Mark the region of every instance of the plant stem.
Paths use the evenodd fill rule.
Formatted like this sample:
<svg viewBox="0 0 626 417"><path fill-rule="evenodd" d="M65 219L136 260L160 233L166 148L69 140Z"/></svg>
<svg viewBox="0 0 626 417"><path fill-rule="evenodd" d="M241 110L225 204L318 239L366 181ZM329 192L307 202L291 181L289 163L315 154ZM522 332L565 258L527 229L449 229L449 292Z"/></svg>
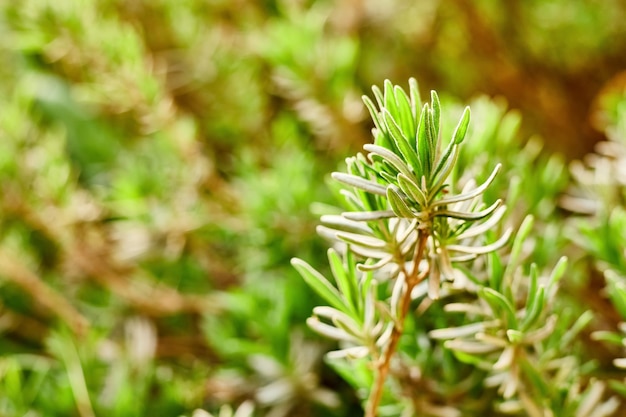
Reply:
<svg viewBox="0 0 626 417"><path fill-rule="evenodd" d="M376 378L366 406L365 417L377 417L378 408L382 395L385 381L389 372L391 361L403 332L404 322L409 311L411 300L411 295L413 288L427 277L428 273L428 268L421 273L419 271L419 265L423 257L429 234L427 230L419 230L417 243L415 252L413 269L409 275L404 267L401 272L405 274L407 287L405 292L402 297L400 314L397 320L391 335L389 343L382 356L378 361L377 368Z"/></svg>

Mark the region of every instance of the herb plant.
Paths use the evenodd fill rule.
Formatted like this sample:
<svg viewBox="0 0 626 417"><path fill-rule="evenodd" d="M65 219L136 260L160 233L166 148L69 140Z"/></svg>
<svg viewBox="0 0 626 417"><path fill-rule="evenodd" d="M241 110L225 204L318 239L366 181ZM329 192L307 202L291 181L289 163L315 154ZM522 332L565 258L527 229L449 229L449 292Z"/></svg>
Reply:
<svg viewBox="0 0 626 417"><path fill-rule="evenodd" d="M368 153L346 158L347 172L333 172L344 208L322 216L318 232L333 243L327 255L333 277L332 281L301 259L291 260L306 282L329 305L317 306L306 323L317 332L338 341L340 348L327 354L328 362L355 387L364 401L365 417L426 415L443 416L477 415L486 413L539 416L552 415L607 415L617 409L618 399L601 397L606 385L596 381L580 382L585 369L571 353L571 341L591 321L591 314L557 314L556 299L559 281L567 269L567 257L562 257L550 271L542 271L536 263L528 264L525 259L534 217L529 215L523 220L507 251L500 251L511 239L512 227L503 227L506 209L501 200L483 201L483 196L502 167L495 162L489 176L479 185L456 167L470 121L470 108L465 108L449 139L442 135L441 103L433 90L430 102L422 104L415 79L409 80L409 93L385 80L383 90L373 87L375 102L364 96L364 101L374 121L374 143L362 147Z"/></svg>

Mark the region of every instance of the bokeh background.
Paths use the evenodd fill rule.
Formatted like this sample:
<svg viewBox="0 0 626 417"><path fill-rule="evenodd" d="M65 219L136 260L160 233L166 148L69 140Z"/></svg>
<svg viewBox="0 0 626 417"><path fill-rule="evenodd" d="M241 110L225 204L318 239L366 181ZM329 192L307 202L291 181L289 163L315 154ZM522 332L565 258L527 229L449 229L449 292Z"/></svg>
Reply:
<svg viewBox="0 0 626 417"><path fill-rule="evenodd" d="M412 1L340 0L335 1L263 0L0 0L0 416L180 416L252 399L260 416L357 416L357 397L320 359L330 345L311 334L303 324L317 300L288 263L294 255L323 266L326 246L315 234L316 212L333 198L323 178L370 139L371 124L360 97L385 79L404 85L409 77L417 77L423 95L436 88L445 103L469 103L485 94L499 108L522 116L518 139L521 145L532 136L544 141L544 153L558 152L567 159L582 158L603 136L600 102L604 92L626 87L626 3L620 0L430 0Z"/></svg>

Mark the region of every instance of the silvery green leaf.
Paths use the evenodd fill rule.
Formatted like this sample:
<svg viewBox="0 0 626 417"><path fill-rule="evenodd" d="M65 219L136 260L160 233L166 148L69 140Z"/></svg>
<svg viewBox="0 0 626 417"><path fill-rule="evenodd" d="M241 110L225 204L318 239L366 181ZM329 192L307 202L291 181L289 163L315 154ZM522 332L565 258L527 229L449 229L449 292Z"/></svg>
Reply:
<svg viewBox="0 0 626 417"><path fill-rule="evenodd" d="M418 203L420 207L426 207L428 202L427 198L425 194L420 188L417 184L404 174L400 173L397 177L398 184L405 194Z"/></svg>
<svg viewBox="0 0 626 417"><path fill-rule="evenodd" d="M512 233L512 229L509 227L497 241L488 245L478 246L456 245L447 245L448 250L478 255L487 253L492 252L501 248L507 243Z"/></svg>
<svg viewBox="0 0 626 417"><path fill-rule="evenodd" d="M399 172L404 174L408 176L412 176L410 168L400 157L390 150L381 146L373 144L367 144L363 146L364 151L365 150L371 153L369 155L370 161L373 154L380 157L387 162L392 166Z"/></svg>
<svg viewBox="0 0 626 417"><path fill-rule="evenodd" d="M316 231L318 235L328 240L333 241L337 241L339 240L335 234L339 231L336 229L332 228L321 225L317 225L319 226L316 226Z"/></svg>
<svg viewBox="0 0 626 417"><path fill-rule="evenodd" d="M438 267L435 273L430 274L428 278L428 297L432 300L439 300L440 280L441 276L439 272L441 271Z"/></svg>
<svg viewBox="0 0 626 417"><path fill-rule="evenodd" d="M500 388L502 397L507 400L512 398L518 391L520 384L519 378L506 378ZM531 416L533 415L529 413Z"/></svg>
<svg viewBox="0 0 626 417"><path fill-rule="evenodd" d="M363 209L364 209L363 204L355 195L354 193L346 189L342 189L341 191L340 189L340 194L344 197L346 202L348 206L351 206L354 210Z"/></svg>
<svg viewBox="0 0 626 417"><path fill-rule="evenodd" d="M504 414L508 414L512 415L521 413L523 411L523 407L520 401L516 400L507 400L496 404L496 409Z"/></svg>
<svg viewBox="0 0 626 417"><path fill-rule="evenodd" d="M353 336L362 343L366 340L366 336L363 332L363 330L359 323L344 315L334 315L331 319L332 323L338 328Z"/></svg>
<svg viewBox="0 0 626 417"><path fill-rule="evenodd" d="M428 336L434 339L449 339L460 338L474 335L479 332L484 332L486 329L497 326L500 324L496 319L491 321L473 323L457 327L436 329L429 332Z"/></svg>
<svg viewBox="0 0 626 417"><path fill-rule="evenodd" d="M419 115L418 113L422 107L418 84L416 78L409 78L409 90L410 100L412 105L413 119L418 121Z"/></svg>
<svg viewBox="0 0 626 417"><path fill-rule="evenodd" d="M347 348L328 352L326 355L329 359L341 359L345 358L352 359L358 359L363 358L369 355L369 349L364 346L355 346Z"/></svg>
<svg viewBox="0 0 626 417"><path fill-rule="evenodd" d="M408 254L414 246L417 241L418 237L416 232L413 230L412 232L408 234L407 238L403 240L398 239L398 243L400 243L399 252L404 255Z"/></svg>
<svg viewBox="0 0 626 417"><path fill-rule="evenodd" d="M403 131L410 147L415 149L415 140L416 122L412 114L412 110L410 101L403 89L399 86L395 86L393 91L394 91L395 98L397 105L397 113L399 117L399 124Z"/></svg>
<svg viewBox="0 0 626 417"><path fill-rule="evenodd" d="M396 216L393 210L383 210L379 211L372 211L350 212L345 212L341 215L350 220L359 221L371 221L392 218Z"/></svg>
<svg viewBox="0 0 626 417"><path fill-rule="evenodd" d="M473 221L482 219L488 216L492 213L502 204L502 200L498 200L487 208L478 212L462 212L451 210L443 209L445 210L439 210L435 212L435 216L445 217L449 217L462 220Z"/></svg>
<svg viewBox="0 0 626 417"><path fill-rule="evenodd" d="M557 319L556 315L551 315L545 322L545 324L537 330L524 334L523 341L528 344L533 344L545 339L553 333L557 323Z"/></svg>
<svg viewBox="0 0 626 417"><path fill-rule="evenodd" d="M309 317L306 321L307 325L312 329L317 332L329 338L337 340L341 340L357 344L359 343L359 340L345 331L333 326L327 324L322 322L315 317Z"/></svg>
<svg viewBox="0 0 626 417"><path fill-rule="evenodd" d="M503 350L500 356L493 366L493 370L499 371L504 370L509 368L515 358L515 349L510 346Z"/></svg>
<svg viewBox="0 0 626 417"><path fill-rule="evenodd" d="M357 265L357 269L361 271L374 271L380 269L389 263L393 261L393 255L389 255L380 259L374 263L361 263Z"/></svg>
<svg viewBox="0 0 626 417"><path fill-rule="evenodd" d="M342 260L337 252L332 248L328 250L328 258L331 269L339 290L344 299L346 300L349 307L354 316L358 316L357 299L359 295L357 285L357 278L349 273L350 269L344 267Z"/></svg>
<svg viewBox="0 0 626 417"><path fill-rule="evenodd" d="M426 176L430 179L432 166L431 163L432 153L434 157L435 150L431 148L432 139L431 138L431 133L430 123L431 125L430 111L427 103L423 106L417 130L417 149L416 149L418 157L419 165L415 165L421 168L418 172L422 175Z"/></svg>
<svg viewBox="0 0 626 417"><path fill-rule="evenodd" d="M391 136L404 159L413 170L417 172L421 172L418 156L415 151L410 145L411 141L404 134L391 113L387 109L383 109L383 118Z"/></svg>
<svg viewBox="0 0 626 417"><path fill-rule="evenodd" d="M442 181L445 180L451 171L454 164L452 162L456 161L458 154L458 145L451 141L447 146L445 150L442 155L437 155L438 161L434 170L433 170L431 178L443 178ZM446 174L445 169L449 170Z"/></svg>
<svg viewBox="0 0 626 417"><path fill-rule="evenodd" d="M387 197L390 204L395 214L400 217L413 219L413 218L417 217L409 207L400 193L396 186L389 186L387 189Z"/></svg>
<svg viewBox="0 0 626 417"><path fill-rule="evenodd" d="M385 106L384 97L383 93L382 92L378 86L374 85L373 87L372 85L372 91L376 100L378 107L378 108L382 108Z"/></svg>
<svg viewBox="0 0 626 417"><path fill-rule="evenodd" d="M383 124L380 115L374 104L369 97L368 97L364 95L363 94L362 99L365 105L368 110L376 128L379 131L384 131L382 130Z"/></svg>
<svg viewBox="0 0 626 417"><path fill-rule="evenodd" d="M440 119L441 107L438 95L433 89L431 92L431 122L432 136L431 149L435 149L435 145L439 133L440 125Z"/></svg>
<svg viewBox="0 0 626 417"><path fill-rule="evenodd" d="M470 119L470 108L466 107L453 135L453 142L456 144L460 144L464 139L469 125Z"/></svg>
<svg viewBox="0 0 626 417"><path fill-rule="evenodd" d="M450 258L451 262L460 263L471 261L477 258L479 256L476 254L470 254L460 255L454 254L456 255L451 255Z"/></svg>
<svg viewBox="0 0 626 417"><path fill-rule="evenodd" d="M398 243L402 243L413 234L416 230L419 222L417 219L413 219L409 222L405 219L398 219L398 229L394 230L394 234Z"/></svg>
<svg viewBox="0 0 626 417"><path fill-rule="evenodd" d="M392 295L390 301L390 309L391 313L395 318L400 317L400 301L404 295L407 290L406 280L404 274L400 274L396 279L392 291Z"/></svg>
<svg viewBox="0 0 626 417"><path fill-rule="evenodd" d="M292 258L291 263L296 270L298 271L305 281L315 292L332 306L342 311L346 311L347 307L338 290L322 275L307 263L297 258Z"/></svg>
<svg viewBox="0 0 626 417"><path fill-rule="evenodd" d="M484 354L493 352L499 350L499 347L493 345L477 342L459 339L455 339L451 340L448 340L443 343L445 347L452 350L456 350L470 354Z"/></svg>
<svg viewBox="0 0 626 417"><path fill-rule="evenodd" d="M384 95L383 94L384 102L384 106L381 106L381 110L387 109L389 112L397 113L397 105L394 93L393 92L394 88L393 84L389 79L385 79L383 83Z"/></svg>
<svg viewBox="0 0 626 417"><path fill-rule="evenodd" d="M382 249L388 246L387 242L377 238L349 232L337 231L336 235L338 238L346 242L368 248L377 249Z"/></svg>
<svg viewBox="0 0 626 417"><path fill-rule="evenodd" d="M524 339L524 333L518 330L514 329L507 329L505 333L510 344L512 344L516 345L521 344Z"/></svg>
<svg viewBox="0 0 626 417"><path fill-rule="evenodd" d="M527 215L522 222L519 228L512 245L511 251L507 265L505 269L504 276L512 276L513 271L518 267L523 246L529 234L533 227L534 219L532 215Z"/></svg>
<svg viewBox="0 0 626 417"><path fill-rule="evenodd" d="M483 235L488 231L493 229L500 221L506 211L506 206L503 205L498 208L487 220L482 223L478 224L474 224L456 237L458 240L462 240L478 236Z"/></svg>
<svg viewBox="0 0 626 417"><path fill-rule="evenodd" d="M387 344L390 339L394 329L395 324L393 322L389 322L384 330L375 342L378 347L381 348Z"/></svg>
<svg viewBox="0 0 626 417"><path fill-rule="evenodd" d="M475 338L476 340L486 344L492 345L501 349L505 348L509 345L508 341L501 338L482 332L478 332L480 333L476 333Z"/></svg>
<svg viewBox="0 0 626 417"><path fill-rule="evenodd" d="M375 298L376 290L378 285L376 281L372 279L370 286L367 290L365 294L365 299L363 319L363 325L365 329L374 327L375 311Z"/></svg>
<svg viewBox="0 0 626 417"><path fill-rule="evenodd" d="M320 217L320 221L326 225L331 226L336 229L347 231L354 232L367 235L373 235L372 229L362 222L353 221L348 219L341 215L324 215Z"/></svg>
<svg viewBox="0 0 626 417"><path fill-rule="evenodd" d="M477 291L481 298L485 300L490 305L496 316L501 312L505 314L506 322L506 326L510 329L517 329L518 325L518 321L516 316L515 309L510 300L492 288L484 287Z"/></svg>
<svg viewBox="0 0 626 417"><path fill-rule="evenodd" d="M444 311L454 313L462 313L470 315L487 316L491 314L489 311L487 311L481 307L474 304L464 303L449 303L444 306Z"/></svg>
<svg viewBox="0 0 626 417"><path fill-rule="evenodd" d="M379 173L380 176L386 183L391 184L395 184L396 180L396 177L388 172L384 170L380 170ZM389 165L387 161L383 161L383 164L385 164Z"/></svg>
<svg viewBox="0 0 626 417"><path fill-rule="evenodd" d="M463 201L472 199L482 194L489 186L493 181L495 177L501 168L501 164L497 164L488 179L482 184L480 186L469 192L441 199L433 202L432 205L434 207L438 206L451 204Z"/></svg>
<svg viewBox="0 0 626 417"><path fill-rule="evenodd" d="M337 172L333 172L331 175L332 178L347 185L349 185L367 192L378 195L386 196L386 187L382 185L355 175L348 174Z"/></svg>

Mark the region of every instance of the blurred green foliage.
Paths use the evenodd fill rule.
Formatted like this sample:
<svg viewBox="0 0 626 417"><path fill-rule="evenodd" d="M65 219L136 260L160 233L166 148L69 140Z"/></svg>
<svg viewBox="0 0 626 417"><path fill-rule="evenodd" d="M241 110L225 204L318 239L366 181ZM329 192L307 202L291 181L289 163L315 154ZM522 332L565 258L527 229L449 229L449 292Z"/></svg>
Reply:
<svg viewBox="0 0 626 417"><path fill-rule="evenodd" d="M324 1L25 0L0 2L0 394L0 416L202 416L200 409L216 412L252 399L258 416L349 416L361 413L356 395L321 359L330 348L305 328L304 321L318 301L287 262L296 255L319 267L325 263L325 245L315 234L317 202L330 203L332 191L320 179L370 139L371 126L359 97L385 78L401 82L416 75L424 93L435 87L456 119L465 103L471 105L474 118L460 166L493 166L492 159L505 167L492 191L507 199L517 225L528 211L535 215L536 244L530 258L543 268L565 253L577 260L565 302L574 313L591 307L597 314L597 329L615 331L621 318L601 291L605 281L589 271L605 271L588 257L607 262L623 277L623 236L612 233L623 224L623 213L568 225L569 235L561 233L566 212L556 204L570 182L563 157L550 154L560 150L566 158L581 157L606 135L624 135L623 72L626 65L626 5L619 1L481 1L419 2L354 0ZM587 356L619 355L616 349L597 344L588 348ZM605 226L606 240L596 235L594 220ZM480 181L488 172L472 172ZM605 372L615 372L604 360Z"/></svg>

